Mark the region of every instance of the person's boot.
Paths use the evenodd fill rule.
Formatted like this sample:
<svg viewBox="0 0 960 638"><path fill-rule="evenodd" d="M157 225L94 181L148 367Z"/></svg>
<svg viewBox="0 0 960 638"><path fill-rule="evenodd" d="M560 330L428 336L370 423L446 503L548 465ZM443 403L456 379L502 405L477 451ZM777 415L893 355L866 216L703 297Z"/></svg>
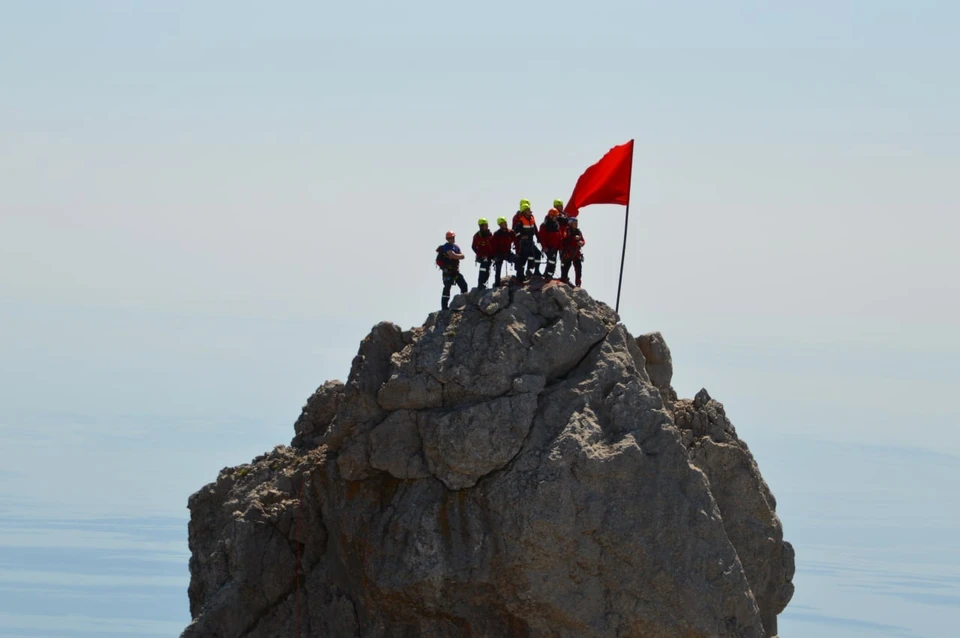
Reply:
<svg viewBox="0 0 960 638"><path fill-rule="evenodd" d="M443 295L441 299L441 310L447 310L448 308L449 298L451 298L447 295Z"/></svg>

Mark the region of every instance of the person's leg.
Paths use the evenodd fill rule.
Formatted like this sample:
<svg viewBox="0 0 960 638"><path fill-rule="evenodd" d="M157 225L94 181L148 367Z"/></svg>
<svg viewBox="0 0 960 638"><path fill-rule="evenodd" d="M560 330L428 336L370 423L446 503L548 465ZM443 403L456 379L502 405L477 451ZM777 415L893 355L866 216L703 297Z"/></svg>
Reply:
<svg viewBox="0 0 960 638"><path fill-rule="evenodd" d="M526 268L530 259L532 259L530 248L531 244L526 241L522 241L519 246L517 257L515 263L518 284L524 281L526 274Z"/></svg>
<svg viewBox="0 0 960 638"><path fill-rule="evenodd" d="M554 275L556 267L557 255L558 251L555 249L546 249L547 259L547 266L546 264L545 274L547 277L552 279Z"/></svg>
<svg viewBox="0 0 960 638"><path fill-rule="evenodd" d="M576 286L579 287L581 286L582 276L582 259L577 259L574 263L575 270L576 276Z"/></svg>
<svg viewBox="0 0 960 638"><path fill-rule="evenodd" d="M478 284L478 288L486 288L486 284L488 280L491 263L491 261L488 257L480 261L479 277Z"/></svg>
<svg viewBox="0 0 960 638"><path fill-rule="evenodd" d="M445 273L443 275L443 290L441 300L441 310L447 310L450 297L450 292L453 281L452 277Z"/></svg>
<svg viewBox="0 0 960 638"><path fill-rule="evenodd" d="M561 259L561 281L569 284L569 279L568 277L570 268L572 261L568 259Z"/></svg>
<svg viewBox="0 0 960 638"><path fill-rule="evenodd" d="M540 276L540 262L542 255L542 251L535 246L531 241L531 255L529 263L533 275Z"/></svg>
<svg viewBox="0 0 960 638"><path fill-rule="evenodd" d="M458 271L456 275L456 282L462 294L467 292L468 285L465 279L462 274Z"/></svg>
<svg viewBox="0 0 960 638"><path fill-rule="evenodd" d="M504 261L504 255L498 254L495 259L494 265L495 269L494 276L494 286L499 286L501 282L501 268Z"/></svg>

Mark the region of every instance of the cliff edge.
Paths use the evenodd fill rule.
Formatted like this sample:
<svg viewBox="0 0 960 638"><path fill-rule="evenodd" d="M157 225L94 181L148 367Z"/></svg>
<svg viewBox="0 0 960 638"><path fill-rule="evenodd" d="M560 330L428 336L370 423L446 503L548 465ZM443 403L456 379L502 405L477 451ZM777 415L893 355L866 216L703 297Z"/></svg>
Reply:
<svg viewBox="0 0 960 638"><path fill-rule="evenodd" d="M777 617L793 595L794 555L775 512L776 502L747 446L738 436L720 404L702 390L692 400L679 398L671 386L672 364L669 350L658 332L633 338L611 309L581 290L552 282L543 286L476 291L455 298L450 310L431 314L423 326L405 332L389 322L376 325L360 345L346 382L328 381L309 398L295 426L294 440L244 465L226 469L189 499L190 601L192 620L183 638L304 636L359 637L625 636L648 638L768 637L777 634Z"/></svg>

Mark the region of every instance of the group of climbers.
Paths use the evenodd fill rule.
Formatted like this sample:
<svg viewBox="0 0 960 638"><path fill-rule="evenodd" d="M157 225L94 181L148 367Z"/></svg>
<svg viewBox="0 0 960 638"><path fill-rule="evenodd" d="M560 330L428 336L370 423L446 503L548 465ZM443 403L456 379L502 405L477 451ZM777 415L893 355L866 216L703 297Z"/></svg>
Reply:
<svg viewBox="0 0 960 638"><path fill-rule="evenodd" d="M497 218L498 231L491 233L487 218L478 219L479 230L473 237L472 248L479 266L478 288L486 288L492 266L494 271L494 286L500 286L503 263L507 262L514 265L516 272L516 282L522 284L531 276L540 276L541 256L546 255L545 277L553 280L558 257L561 265L560 280L568 284L570 266L575 270L575 286L581 286L584 238L578 227L578 219L564 214L562 200L555 200L543 223L538 228L529 200L521 199L519 207L508 228L506 216ZM443 279L442 309L447 309L451 288L455 283L462 293L466 292L467 284L458 267L464 255L455 241L455 232L447 231L445 244L437 248L437 265L442 269Z"/></svg>

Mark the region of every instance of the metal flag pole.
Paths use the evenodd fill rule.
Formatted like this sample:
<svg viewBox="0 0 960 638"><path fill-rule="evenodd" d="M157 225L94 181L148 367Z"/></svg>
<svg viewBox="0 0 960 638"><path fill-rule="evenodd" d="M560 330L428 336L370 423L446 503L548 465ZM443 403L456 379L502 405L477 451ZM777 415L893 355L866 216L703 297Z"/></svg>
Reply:
<svg viewBox="0 0 960 638"><path fill-rule="evenodd" d="M627 232L629 217L629 205L632 183L633 150L631 147L630 158L630 170L628 180L628 193L625 216L624 234L620 269L615 310L619 315L619 306L624 267L627 236Z"/></svg>

